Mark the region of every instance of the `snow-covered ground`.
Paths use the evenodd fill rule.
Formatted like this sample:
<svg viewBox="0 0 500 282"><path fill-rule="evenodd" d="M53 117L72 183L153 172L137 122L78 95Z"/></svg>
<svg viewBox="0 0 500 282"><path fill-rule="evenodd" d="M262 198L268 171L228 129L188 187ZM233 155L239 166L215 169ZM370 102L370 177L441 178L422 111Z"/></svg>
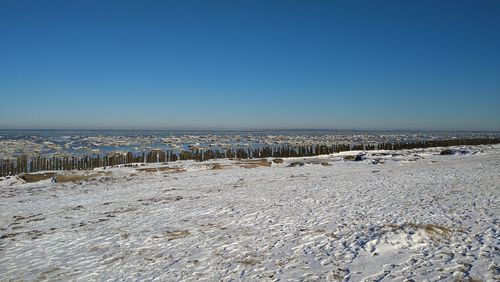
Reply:
<svg viewBox="0 0 500 282"><path fill-rule="evenodd" d="M190 280L276 280L423 281L446 281L476 279L483 281L500 281L499 243L500 146L468 148L468 153L442 156L439 149L417 150L394 152L369 152L361 162L342 160L342 156L355 154L353 152L303 159L285 159L283 163L242 162L227 160L200 163L182 162L135 167L109 168L105 170L79 173L88 176L74 181L53 183L49 179L28 184L16 178L3 179L0 184L0 280L151 280L167 281Z"/></svg>

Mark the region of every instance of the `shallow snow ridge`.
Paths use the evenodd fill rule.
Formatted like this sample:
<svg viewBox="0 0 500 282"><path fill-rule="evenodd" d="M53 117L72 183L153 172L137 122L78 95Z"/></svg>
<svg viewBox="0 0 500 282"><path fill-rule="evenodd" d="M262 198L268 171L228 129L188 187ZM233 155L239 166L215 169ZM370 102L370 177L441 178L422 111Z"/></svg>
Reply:
<svg viewBox="0 0 500 282"><path fill-rule="evenodd" d="M351 161L350 152L305 159L286 159L282 162L220 160L208 163L182 162L146 166L111 168L89 172L78 172L79 177L67 176L58 178L70 180L52 183L50 179L29 183L16 178L3 179L0 183L0 274L3 280L137 280L158 279L162 281L191 280L307 280L347 281L413 280L446 281L474 279L497 282L500 278L499 241L500 147L474 147L470 154L440 155L437 149L394 152L371 152L359 161Z"/></svg>

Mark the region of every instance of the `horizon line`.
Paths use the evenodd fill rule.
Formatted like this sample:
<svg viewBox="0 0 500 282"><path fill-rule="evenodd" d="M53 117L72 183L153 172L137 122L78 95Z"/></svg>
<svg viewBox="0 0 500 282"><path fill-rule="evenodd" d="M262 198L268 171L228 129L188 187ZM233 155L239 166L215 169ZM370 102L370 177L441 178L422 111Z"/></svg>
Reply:
<svg viewBox="0 0 500 282"><path fill-rule="evenodd" d="M416 132L475 132L482 133L486 132L490 133L500 133L500 130L491 130L493 129L483 130L457 129L400 129L402 128L387 129L345 128L148 128L142 129L136 128L132 129L118 128L0 128L0 131L72 131L70 130L79 131L216 131L221 132L244 131L303 131L346 131L367 132L371 131L378 132L391 131L395 132L399 131Z"/></svg>

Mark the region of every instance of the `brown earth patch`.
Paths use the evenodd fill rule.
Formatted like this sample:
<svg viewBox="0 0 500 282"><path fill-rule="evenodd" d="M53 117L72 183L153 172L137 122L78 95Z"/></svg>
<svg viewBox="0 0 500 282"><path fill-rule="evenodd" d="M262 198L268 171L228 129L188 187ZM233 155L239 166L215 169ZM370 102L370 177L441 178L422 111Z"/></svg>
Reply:
<svg viewBox="0 0 500 282"><path fill-rule="evenodd" d="M186 171L184 168L176 166L172 167L168 166L164 166L162 167L143 168L136 169L138 170L136 171L143 172L156 172L173 173L177 173Z"/></svg>
<svg viewBox="0 0 500 282"><path fill-rule="evenodd" d="M32 231L27 231L26 233L29 237L30 235L32 239L36 239L43 235L44 233L44 232L37 230L30 230Z"/></svg>
<svg viewBox="0 0 500 282"><path fill-rule="evenodd" d="M9 234L5 234L1 236L0 235L0 239L11 239L15 238L18 234L22 234L20 233L7 233Z"/></svg>
<svg viewBox="0 0 500 282"><path fill-rule="evenodd" d="M49 179L53 177L56 173L54 173L50 172L52 173L47 173L35 174L37 173L29 174L23 174L18 177L27 182L37 182L43 180Z"/></svg>
<svg viewBox="0 0 500 282"><path fill-rule="evenodd" d="M242 260L236 261L236 263L241 264L247 266L254 266L260 263L261 262L257 260L252 258L247 258Z"/></svg>
<svg viewBox="0 0 500 282"><path fill-rule="evenodd" d="M16 215L15 214L12 218L16 221L18 221L26 219L24 216Z"/></svg>
<svg viewBox="0 0 500 282"><path fill-rule="evenodd" d="M206 167L210 170L220 170L228 168L228 166L217 163L214 163L210 164L205 164Z"/></svg>
<svg viewBox="0 0 500 282"><path fill-rule="evenodd" d="M168 238L168 242L169 241L186 237L191 234L190 233L188 230L176 230L174 231L168 231L164 232L160 235L154 235L153 238L158 239L164 237Z"/></svg>
<svg viewBox="0 0 500 282"><path fill-rule="evenodd" d="M351 161L355 160L356 156L357 155L345 155L347 156L343 156L343 160L347 160Z"/></svg>
<svg viewBox="0 0 500 282"><path fill-rule="evenodd" d="M195 259L196 260L188 261L188 263L194 264L192 265L196 266L200 265L200 261Z"/></svg>
<svg viewBox="0 0 500 282"><path fill-rule="evenodd" d="M303 162L294 162L290 163L287 167L294 167L299 166L303 166L306 164Z"/></svg>
<svg viewBox="0 0 500 282"><path fill-rule="evenodd" d="M27 223L31 222L44 221L45 219L45 217L39 217L41 218L36 218L30 219L26 221Z"/></svg>
<svg viewBox="0 0 500 282"><path fill-rule="evenodd" d="M155 197L143 199L136 200L139 202L152 203L160 202L165 203L167 203L177 201L178 201L184 198L182 196L178 196L172 197L173 196L169 196L165 197Z"/></svg>
<svg viewBox="0 0 500 282"><path fill-rule="evenodd" d="M238 162L234 163L238 166L244 168L250 168L263 167L267 167L271 166L271 162L270 162L265 159L258 159L256 160L242 160Z"/></svg>
<svg viewBox="0 0 500 282"><path fill-rule="evenodd" d="M116 215L123 213L135 211L139 208L131 207L120 207L112 211L103 212L108 217L116 217Z"/></svg>
<svg viewBox="0 0 500 282"><path fill-rule="evenodd" d="M89 174L87 175L56 175L55 179L56 183L76 182L80 181L84 181L93 179L96 177L100 176L100 174Z"/></svg>
<svg viewBox="0 0 500 282"><path fill-rule="evenodd" d="M217 164L213 164L211 168L213 170L218 170L223 169L226 167L220 164L216 163Z"/></svg>

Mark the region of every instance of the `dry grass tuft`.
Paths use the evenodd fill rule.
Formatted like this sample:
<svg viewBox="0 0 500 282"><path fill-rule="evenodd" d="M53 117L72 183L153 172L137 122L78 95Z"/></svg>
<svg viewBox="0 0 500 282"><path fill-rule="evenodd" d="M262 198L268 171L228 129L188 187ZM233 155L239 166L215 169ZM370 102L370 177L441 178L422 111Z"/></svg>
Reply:
<svg viewBox="0 0 500 282"><path fill-rule="evenodd" d="M409 222L410 223L405 223L401 225L389 224L385 225L385 227L388 227L393 233L399 230L412 229L416 231L419 230L423 230L431 239L439 241L440 240L449 238L454 231L446 226L434 224L417 224ZM461 230L455 230L458 232Z"/></svg>
<svg viewBox="0 0 500 282"><path fill-rule="evenodd" d="M186 237L191 234L190 233L188 230L177 230L175 231L168 231L163 233L164 236L168 238L169 241Z"/></svg>
<svg viewBox="0 0 500 282"><path fill-rule="evenodd" d="M439 239L439 237L444 238L449 238L452 232L453 231L444 226L437 225L433 224L425 224L423 228L428 235L432 238Z"/></svg>

